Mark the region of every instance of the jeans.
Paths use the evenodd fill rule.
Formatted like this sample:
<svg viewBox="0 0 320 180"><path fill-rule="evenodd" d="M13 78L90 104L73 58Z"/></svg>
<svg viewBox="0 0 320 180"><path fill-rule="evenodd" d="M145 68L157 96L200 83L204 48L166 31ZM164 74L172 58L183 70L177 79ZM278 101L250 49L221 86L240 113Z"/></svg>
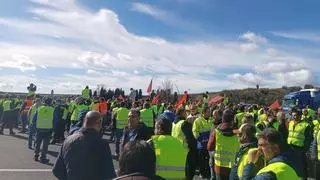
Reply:
<svg viewBox="0 0 320 180"><path fill-rule="evenodd" d="M210 179L213 180L215 179L214 164L215 164L214 161L214 151L210 151L209 154L210 157L209 162L210 171L211 177Z"/></svg>
<svg viewBox="0 0 320 180"><path fill-rule="evenodd" d="M34 125L30 124L29 126L29 130L28 143L28 147L32 147L33 143L33 139L35 135L36 131L36 129Z"/></svg>
<svg viewBox="0 0 320 180"><path fill-rule="evenodd" d="M208 174L210 173L209 166L209 154L207 150L205 149L200 149L198 150L199 160L199 170L200 174L203 178L207 178L211 175Z"/></svg>
<svg viewBox="0 0 320 180"><path fill-rule="evenodd" d="M116 129L115 136L115 143L116 149L115 150L116 154L119 154L120 152L120 142L123 135L123 129Z"/></svg>
<svg viewBox="0 0 320 180"><path fill-rule="evenodd" d="M50 131L42 132L37 130L36 134L35 151L35 157L39 157L40 150L41 144L43 144L42 147L40 159L46 159L47 151L48 153L48 148L50 141L52 132Z"/></svg>
<svg viewBox="0 0 320 180"><path fill-rule="evenodd" d="M21 123L22 131L26 131L26 126L27 128L28 122L27 113L23 112L21 115Z"/></svg>

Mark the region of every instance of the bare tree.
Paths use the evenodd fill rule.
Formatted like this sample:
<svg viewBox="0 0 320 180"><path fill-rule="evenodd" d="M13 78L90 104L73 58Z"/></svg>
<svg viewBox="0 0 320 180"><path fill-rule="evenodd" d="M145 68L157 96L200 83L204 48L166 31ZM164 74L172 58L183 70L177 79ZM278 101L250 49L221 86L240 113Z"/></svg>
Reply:
<svg viewBox="0 0 320 180"><path fill-rule="evenodd" d="M162 90L163 90L161 94L161 99L167 102L171 102L172 99L171 94L172 94L174 85L170 79L165 79L162 83Z"/></svg>
<svg viewBox="0 0 320 180"><path fill-rule="evenodd" d="M170 93L174 91L173 90L174 85L170 79L165 79L162 83L162 89L168 91L170 91Z"/></svg>

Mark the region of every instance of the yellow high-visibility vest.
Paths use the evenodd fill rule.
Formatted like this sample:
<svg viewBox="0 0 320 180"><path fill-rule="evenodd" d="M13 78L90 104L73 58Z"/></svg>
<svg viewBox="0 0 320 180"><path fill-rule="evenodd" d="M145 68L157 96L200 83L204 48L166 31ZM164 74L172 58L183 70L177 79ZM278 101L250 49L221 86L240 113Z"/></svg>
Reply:
<svg viewBox="0 0 320 180"><path fill-rule="evenodd" d="M187 154L187 150L185 149L183 145L178 139L171 136L163 135L156 135L151 138L153 142L156 156L156 174L164 178L169 180L172 179L185 179L186 175L185 173L185 169Z"/></svg>

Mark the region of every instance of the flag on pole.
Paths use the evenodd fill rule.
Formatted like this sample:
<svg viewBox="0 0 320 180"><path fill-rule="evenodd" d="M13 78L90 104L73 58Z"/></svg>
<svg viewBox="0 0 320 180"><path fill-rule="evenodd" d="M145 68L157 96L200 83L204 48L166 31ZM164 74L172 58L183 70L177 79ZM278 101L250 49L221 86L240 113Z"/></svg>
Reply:
<svg viewBox="0 0 320 180"><path fill-rule="evenodd" d="M180 99L176 105L176 111L182 104L186 103L187 99L187 94L184 94Z"/></svg>
<svg viewBox="0 0 320 180"><path fill-rule="evenodd" d="M152 83L153 79L152 78L147 89L147 93L150 94L152 90Z"/></svg>

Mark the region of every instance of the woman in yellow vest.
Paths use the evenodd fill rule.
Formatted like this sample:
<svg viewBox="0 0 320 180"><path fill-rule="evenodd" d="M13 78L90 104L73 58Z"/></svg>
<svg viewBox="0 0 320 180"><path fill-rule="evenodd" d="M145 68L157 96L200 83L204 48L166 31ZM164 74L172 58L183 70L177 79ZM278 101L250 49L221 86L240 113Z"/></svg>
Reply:
<svg viewBox="0 0 320 180"><path fill-rule="evenodd" d="M284 155L285 149L285 142L282 137L280 133L276 130L272 128L267 128L261 132L258 136L258 149L250 152L248 156L248 164L245 166L243 174L252 175L245 179L263 180L265 179L286 180L298 180L299 178L297 174L297 170L296 166L291 162L293 157ZM260 170L259 170L257 174L254 173L256 167L255 164L257 163L260 156L263 156L266 162L266 166Z"/></svg>
<svg viewBox="0 0 320 180"><path fill-rule="evenodd" d="M155 127L155 134L148 142L154 149L156 156L156 174L168 180L173 179L185 179L186 175L185 171L187 155L187 150L179 139L171 136L172 126L172 122L169 118L164 115L160 115L156 122Z"/></svg>

